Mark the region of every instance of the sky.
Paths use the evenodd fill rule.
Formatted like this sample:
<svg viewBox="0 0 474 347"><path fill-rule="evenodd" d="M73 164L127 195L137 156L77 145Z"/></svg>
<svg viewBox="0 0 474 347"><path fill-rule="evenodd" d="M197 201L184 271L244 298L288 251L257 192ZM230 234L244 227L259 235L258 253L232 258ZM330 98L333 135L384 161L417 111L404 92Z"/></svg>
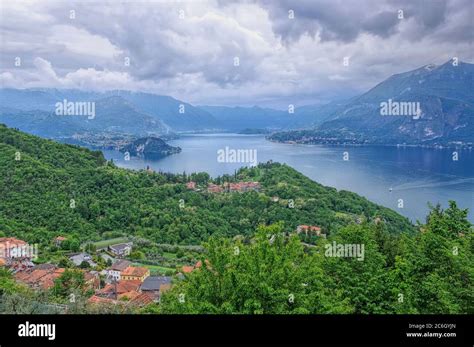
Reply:
<svg viewBox="0 0 474 347"><path fill-rule="evenodd" d="M59 0L17 1L0 0L0 79L2 87L21 88L73 88L98 91L121 89L168 95L196 105L262 106L284 109L290 104L297 106L322 103L345 98L364 92L394 74L414 69L429 64L441 64L455 57L462 61L473 63L474 0L337 0L169 1L63 1Z"/></svg>

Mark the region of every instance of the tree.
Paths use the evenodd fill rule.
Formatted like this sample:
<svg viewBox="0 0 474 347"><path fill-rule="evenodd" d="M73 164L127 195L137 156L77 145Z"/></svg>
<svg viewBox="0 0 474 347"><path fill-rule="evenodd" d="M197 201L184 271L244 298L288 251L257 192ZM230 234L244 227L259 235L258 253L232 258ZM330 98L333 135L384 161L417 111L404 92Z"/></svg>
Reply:
<svg viewBox="0 0 474 347"><path fill-rule="evenodd" d="M90 263L84 260L80 263L79 267L82 269L86 269L90 268Z"/></svg>
<svg viewBox="0 0 474 347"><path fill-rule="evenodd" d="M61 276L54 280L54 285L52 289L53 294L63 299L68 298L69 295L74 293L75 291L82 292L84 291L85 287L84 273L82 271L74 269L66 269Z"/></svg>
<svg viewBox="0 0 474 347"><path fill-rule="evenodd" d="M359 225L354 224L344 228L327 243L326 249L342 246L358 247L362 251L362 257L345 255L340 257L328 252L324 258L324 263L323 265L326 275L334 279L334 285L333 290L342 290L344 297L349 299L355 313L386 313L390 311L390 303L396 299L392 297L386 285L388 278L386 274L386 262L385 257L379 250L378 245L375 240L375 233L374 226L366 223Z"/></svg>
<svg viewBox="0 0 474 347"><path fill-rule="evenodd" d="M334 312L349 312L346 300L342 300L338 292L330 293L327 289L331 279L324 276L323 271L317 266L321 259L314 255L305 254L303 247L296 236L286 237L282 230L281 223L267 227L259 227L253 241L247 245L238 240L234 242L223 238L212 238L206 246L206 258L201 260L202 266L194 271L163 296L161 306L163 313L263 313L268 314Z"/></svg>
<svg viewBox="0 0 474 347"><path fill-rule="evenodd" d="M141 251L137 250L133 250L130 255L130 258L134 260L141 260L146 259L146 258L145 254Z"/></svg>
<svg viewBox="0 0 474 347"><path fill-rule="evenodd" d="M397 257L394 269L391 271L392 285L403 297L404 301L402 306L407 306L403 312L430 313L474 313L474 295L473 276L474 262L472 254L473 234L471 225L467 219L467 211L459 209L454 202L450 202L449 209L443 210L439 205L432 207L427 218L427 224L420 226L420 232L413 237L403 237L400 241L401 254Z"/></svg>

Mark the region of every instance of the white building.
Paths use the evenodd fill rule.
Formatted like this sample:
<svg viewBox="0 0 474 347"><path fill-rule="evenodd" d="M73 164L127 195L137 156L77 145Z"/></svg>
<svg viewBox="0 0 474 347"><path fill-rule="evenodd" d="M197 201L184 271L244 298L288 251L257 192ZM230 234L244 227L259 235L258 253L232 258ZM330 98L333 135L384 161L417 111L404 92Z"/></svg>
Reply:
<svg viewBox="0 0 474 347"><path fill-rule="evenodd" d="M107 269L107 280L112 281L120 281L122 271L123 271L131 265L131 262L127 260L118 260L111 266Z"/></svg>

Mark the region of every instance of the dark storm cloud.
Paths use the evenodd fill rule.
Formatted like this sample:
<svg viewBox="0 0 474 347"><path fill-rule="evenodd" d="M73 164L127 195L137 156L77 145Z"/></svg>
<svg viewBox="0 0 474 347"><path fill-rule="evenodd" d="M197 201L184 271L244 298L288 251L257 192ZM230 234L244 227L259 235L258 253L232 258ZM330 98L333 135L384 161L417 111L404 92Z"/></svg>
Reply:
<svg viewBox="0 0 474 347"><path fill-rule="evenodd" d="M457 55L462 60L472 61L473 0L281 0L205 1L80 1L32 0L32 2L4 2L0 16L0 33L2 40L0 67L0 81L4 86L23 87L48 86L74 88L142 90L171 95L191 102L217 104L273 104L284 107L285 103L309 103L366 90L390 75L431 63L442 63ZM15 57L22 57L22 67L13 67ZM342 60L350 57L350 65L343 67ZM75 10L75 19L70 18L70 10ZM295 19L289 18L289 10L294 12ZM402 19L398 17L400 9L403 13ZM128 58L130 65L123 64Z"/></svg>
<svg viewBox="0 0 474 347"><path fill-rule="evenodd" d="M290 43L306 34L313 37L318 34L322 41L331 41L350 42L356 40L363 32L384 37L388 37L398 32L397 28L405 20L412 19L416 25L416 29L407 33L406 39L418 40L430 34L445 22L447 16L455 15L460 11L472 11L472 4L465 0L374 0L360 1L350 0L294 1L286 0L280 1L258 0L268 11L273 25L274 32L281 37L285 42ZM288 10L293 10L295 14L295 20L288 20ZM452 36L453 40L466 39L466 34ZM403 10L403 19L398 18L398 10ZM463 20L473 22L472 16ZM459 23L459 26L467 26L467 23Z"/></svg>
<svg viewBox="0 0 474 347"><path fill-rule="evenodd" d="M362 24L361 28L366 31L373 34L383 37L388 37L396 32L396 27L400 20L398 17L398 12L395 16L393 11L383 11L385 12L378 13L369 18Z"/></svg>

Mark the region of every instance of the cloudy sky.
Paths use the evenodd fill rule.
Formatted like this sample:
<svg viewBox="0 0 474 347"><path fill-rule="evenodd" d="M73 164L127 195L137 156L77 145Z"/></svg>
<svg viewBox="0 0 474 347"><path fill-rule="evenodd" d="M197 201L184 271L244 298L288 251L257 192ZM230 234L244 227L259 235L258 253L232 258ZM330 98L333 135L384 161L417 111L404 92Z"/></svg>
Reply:
<svg viewBox="0 0 474 347"><path fill-rule="evenodd" d="M285 108L289 104L301 105L321 103L334 99L347 97L366 90L393 74L413 69L430 63L441 64L454 57L473 63L474 2L470 0L342 0L166 1L62 1L58 0L16 1L0 0L0 79L2 86L19 88L36 87L76 88L99 90L119 89L138 90L167 95L196 104L225 105L255 105Z"/></svg>

